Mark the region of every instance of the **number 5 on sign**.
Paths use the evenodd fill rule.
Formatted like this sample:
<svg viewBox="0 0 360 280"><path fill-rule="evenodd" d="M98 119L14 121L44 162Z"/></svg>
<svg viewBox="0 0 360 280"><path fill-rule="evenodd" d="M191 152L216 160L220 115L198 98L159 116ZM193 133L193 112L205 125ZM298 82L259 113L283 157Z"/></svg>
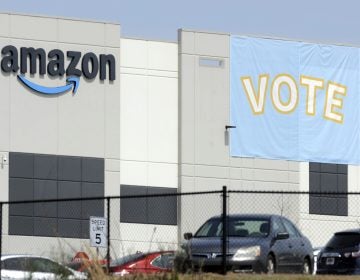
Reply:
<svg viewBox="0 0 360 280"><path fill-rule="evenodd" d="M97 217L91 216L90 219L90 246L93 247L107 247L107 222L106 218L102 217Z"/></svg>

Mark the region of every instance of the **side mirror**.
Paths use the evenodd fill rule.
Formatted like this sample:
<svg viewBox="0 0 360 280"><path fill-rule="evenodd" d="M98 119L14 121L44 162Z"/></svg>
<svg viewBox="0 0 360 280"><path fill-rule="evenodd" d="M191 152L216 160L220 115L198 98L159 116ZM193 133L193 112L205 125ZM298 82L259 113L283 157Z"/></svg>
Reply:
<svg viewBox="0 0 360 280"><path fill-rule="evenodd" d="M276 236L276 240L281 240L290 238L289 237L289 233L285 232L280 232L282 233L277 233Z"/></svg>
<svg viewBox="0 0 360 280"><path fill-rule="evenodd" d="M193 236L194 235L190 232L186 232L188 233L184 233L184 239L186 240L190 240Z"/></svg>

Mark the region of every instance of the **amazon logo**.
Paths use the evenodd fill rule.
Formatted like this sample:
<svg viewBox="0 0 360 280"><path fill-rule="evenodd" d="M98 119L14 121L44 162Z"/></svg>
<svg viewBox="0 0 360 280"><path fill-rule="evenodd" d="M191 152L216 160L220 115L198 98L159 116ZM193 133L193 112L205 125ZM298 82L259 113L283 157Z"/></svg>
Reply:
<svg viewBox="0 0 360 280"><path fill-rule="evenodd" d="M116 78L116 64L115 57L110 54L101 54L98 56L91 52L85 54L75 51L67 51L65 59L65 53L58 49L54 49L47 53L43 48L33 48L21 47L19 52L15 46L9 45L2 48L1 69L4 73L16 73L21 72L17 76L19 81L25 86L38 93L50 95L56 95L64 93L71 90L75 94L79 86L80 77L83 76L89 80L93 80L98 76L101 81L105 80L114 81ZM35 83L26 78L26 73L54 76L68 76L66 85L58 87L46 87Z"/></svg>

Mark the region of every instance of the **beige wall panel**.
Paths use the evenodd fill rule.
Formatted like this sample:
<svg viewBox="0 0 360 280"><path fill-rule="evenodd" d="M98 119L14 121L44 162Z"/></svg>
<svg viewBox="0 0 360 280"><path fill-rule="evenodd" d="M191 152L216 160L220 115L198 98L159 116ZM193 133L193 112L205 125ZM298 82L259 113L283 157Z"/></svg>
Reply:
<svg viewBox="0 0 360 280"><path fill-rule="evenodd" d="M156 250L160 249L159 245L160 246L168 244L168 246L173 246L177 245L177 231L176 226L166 226L149 224L147 225L143 224L121 223L120 226L120 231L124 241L133 241L143 243L146 249L135 248L137 250L142 250L149 251Z"/></svg>
<svg viewBox="0 0 360 280"><path fill-rule="evenodd" d="M0 102L1 106L0 115L0 129L1 133L0 142L0 151L9 151L10 145L10 100L11 96L10 87L11 80L17 80L16 74L4 73L1 70L0 79L1 89ZM9 40L0 38L0 46L4 46L9 44ZM0 14L0 22L2 18Z"/></svg>
<svg viewBox="0 0 360 280"><path fill-rule="evenodd" d="M49 18L34 16L14 15L10 15L11 24L9 29L11 30L10 35L11 37L24 39L44 41L50 41L54 42L58 40L58 32L57 34L58 26L58 20L54 20L53 18ZM76 36L81 37L77 33Z"/></svg>
<svg viewBox="0 0 360 280"><path fill-rule="evenodd" d="M68 155L74 155L96 157L104 157L105 151L105 102L106 86L99 82L99 76L92 80L88 80L83 75L80 79L80 84L76 94L69 93L62 95L59 99L59 154ZM98 55L104 53L104 49L92 46L92 48L67 45L61 45L61 49L68 49L76 51L86 52L91 51Z"/></svg>
<svg viewBox="0 0 360 280"><path fill-rule="evenodd" d="M70 94L68 93L59 97L50 97L38 94L26 87L19 82L15 75L12 75L10 82L10 151L40 153L57 154L59 137L58 130L58 100ZM45 76L26 74L26 77L33 82L46 86L60 86L65 84L65 78L48 78ZM18 40L12 40L12 44L18 48L25 47L43 48L49 50L57 48L57 44Z"/></svg>
<svg viewBox="0 0 360 280"><path fill-rule="evenodd" d="M195 168L195 176L198 177L218 178L226 179L229 178L229 169L228 167L212 166L200 165L196 165Z"/></svg>
<svg viewBox="0 0 360 280"><path fill-rule="evenodd" d="M112 53L115 57L116 61L116 81L110 81L106 79L103 83L101 83L104 88L105 106L104 110L105 116L105 158L111 158L120 159L120 76L119 69L120 59L118 49L108 49L104 52L108 53Z"/></svg>
<svg viewBox="0 0 360 280"><path fill-rule="evenodd" d="M299 171L288 171L288 173L289 183L298 184L300 183L300 175Z"/></svg>
<svg viewBox="0 0 360 280"><path fill-rule="evenodd" d="M177 118L178 112L177 79L153 77L148 77L148 159L152 162L161 162L176 163L178 160L178 131L177 127L178 123Z"/></svg>
<svg viewBox="0 0 360 280"><path fill-rule="evenodd" d="M225 144L225 126L229 121L229 93L228 77L229 73L228 62L226 58L225 63L225 67L210 67L202 66L196 67L197 71L196 75L198 79L195 81L196 85L195 102L196 109L195 110L196 125L195 130L195 147L196 163L201 164L220 165L225 166L229 165L229 148Z"/></svg>
<svg viewBox="0 0 360 280"><path fill-rule="evenodd" d="M60 240L58 238L44 237L17 236L4 235L3 238L3 247L2 253L7 254L23 254L27 252L35 255L48 256L62 262L64 261L61 257L68 256L73 257L75 254L75 252L83 251L87 251L89 247L89 240L84 239L79 241L79 239L64 238ZM61 252L60 254L56 252Z"/></svg>
<svg viewBox="0 0 360 280"><path fill-rule="evenodd" d="M122 68L123 67L147 69L148 65L148 56L147 41L130 39L124 39L122 38L120 43L121 45L120 53L121 61L120 63Z"/></svg>
<svg viewBox="0 0 360 280"><path fill-rule="evenodd" d="M120 149L121 159L130 160L146 161L148 157L148 81L147 77L134 75L125 75L121 75L120 92L121 96L120 115L120 133L121 137L120 144Z"/></svg>
<svg viewBox="0 0 360 280"><path fill-rule="evenodd" d="M351 192L359 192L360 190L360 175L359 177L360 171L360 166L348 165L348 191Z"/></svg>
<svg viewBox="0 0 360 280"><path fill-rule="evenodd" d="M121 172L120 171L120 160L114 159L105 159L105 171Z"/></svg>
<svg viewBox="0 0 360 280"><path fill-rule="evenodd" d="M178 44L174 43L154 42L148 41L148 68L157 70L166 71L171 71L178 72Z"/></svg>
<svg viewBox="0 0 360 280"><path fill-rule="evenodd" d="M181 167L181 174L184 176L195 176L195 166L190 164L182 164Z"/></svg>
<svg viewBox="0 0 360 280"><path fill-rule="evenodd" d="M243 163L244 158L245 160L249 160L246 158L234 157L230 157L230 166L235 167L242 167L246 164ZM227 139L230 140L230 138ZM229 143L229 141L227 142ZM229 144L227 145L229 146ZM230 154L230 151L229 152Z"/></svg>
<svg viewBox="0 0 360 280"><path fill-rule="evenodd" d="M4 36L5 37L9 37L10 35L10 15L8 14L0 14L0 24L1 28L0 29L0 37Z"/></svg>
<svg viewBox="0 0 360 280"><path fill-rule="evenodd" d="M181 186L181 192L194 192L195 190L195 178L193 177L185 176L181 176L181 183L180 188Z"/></svg>
<svg viewBox="0 0 360 280"><path fill-rule="evenodd" d="M150 186L162 187L173 188L177 188L178 186L178 167L176 163L171 164L163 163L153 163L149 162L148 165L148 181L147 185Z"/></svg>
<svg viewBox="0 0 360 280"><path fill-rule="evenodd" d="M195 54L205 56L222 57L230 57L230 35L219 34L203 33L198 32L200 33L195 33Z"/></svg>
<svg viewBox="0 0 360 280"><path fill-rule="evenodd" d="M104 195L107 196L119 196L120 194L120 172L112 171L105 171L105 184ZM114 212L117 213L117 212L118 211Z"/></svg>
<svg viewBox="0 0 360 280"><path fill-rule="evenodd" d="M148 175L147 164L146 162L126 161L121 161L120 166L120 184L129 185L135 185L146 186L148 181Z"/></svg>
<svg viewBox="0 0 360 280"><path fill-rule="evenodd" d="M185 54L195 54L195 33L190 31L188 31L178 30L179 40L180 46L178 47L181 47L180 52L180 53Z"/></svg>
<svg viewBox="0 0 360 280"><path fill-rule="evenodd" d="M105 46L110 47L119 48L120 44L120 40L119 39L121 31L120 29L120 25L116 24L112 24L106 23L105 26ZM119 62L118 60L118 64L119 66Z"/></svg>
<svg viewBox="0 0 360 280"><path fill-rule="evenodd" d="M147 76L149 72L147 69L137 68L133 68L121 67L120 72L122 74L138 75L142 75Z"/></svg>
<svg viewBox="0 0 360 280"><path fill-rule="evenodd" d="M195 163L195 94L195 68L197 64L197 59L195 56L185 55L181 55L181 62L180 75L179 110L180 110L179 114L180 122L179 120L180 141L179 145L180 153L180 159L181 163L188 163L192 164Z"/></svg>
<svg viewBox="0 0 360 280"><path fill-rule="evenodd" d="M105 46L105 23L100 23L80 21L76 20L64 19L58 19L58 41L71 44L93 45L100 46Z"/></svg>
<svg viewBox="0 0 360 280"><path fill-rule="evenodd" d="M242 174L242 170L244 169L240 168L230 168L230 178L240 180L243 178Z"/></svg>
<svg viewBox="0 0 360 280"><path fill-rule="evenodd" d="M8 201L9 199L9 192L8 188L9 180L9 154L6 152L0 152L0 201Z"/></svg>
<svg viewBox="0 0 360 280"><path fill-rule="evenodd" d="M258 158L254 158L254 168L265 169L270 169L269 167L271 167L271 169L277 170L288 170L289 168L289 161L281 160L274 160Z"/></svg>
<svg viewBox="0 0 360 280"><path fill-rule="evenodd" d="M289 176L288 171L275 170L267 169L254 169L254 177L255 177L257 181L276 182L288 183L289 181Z"/></svg>

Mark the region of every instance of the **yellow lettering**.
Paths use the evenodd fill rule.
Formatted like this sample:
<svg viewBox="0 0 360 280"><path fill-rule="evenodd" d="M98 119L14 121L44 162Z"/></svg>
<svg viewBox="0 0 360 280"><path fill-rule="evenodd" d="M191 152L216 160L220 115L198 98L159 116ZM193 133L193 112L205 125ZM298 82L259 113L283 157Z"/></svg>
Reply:
<svg viewBox="0 0 360 280"><path fill-rule="evenodd" d="M343 123L343 122L344 117L342 113L334 111L336 108L342 109L343 105L343 101L342 97L346 96L347 92L347 88L344 86L339 84L331 83L333 82L328 82L326 94L326 98L324 112L324 118L338 123Z"/></svg>
<svg viewBox="0 0 360 280"><path fill-rule="evenodd" d="M312 116L316 114L316 93L317 89L323 89L324 87L324 81L321 79L319 79L302 75L300 81L301 85L305 86L307 91L306 98L306 114L308 115L312 115Z"/></svg>
<svg viewBox="0 0 360 280"><path fill-rule="evenodd" d="M273 80L272 87L272 93L271 95L273 104L276 110L282 113L288 114L295 110L296 107L298 102L298 91L297 86L295 80L292 76L285 74L280 74ZM287 102L283 102L281 99L280 88L281 90L282 85L286 85L288 87L289 91L289 97Z"/></svg>
<svg viewBox="0 0 360 280"><path fill-rule="evenodd" d="M241 77L241 79L244 89L245 92L253 113L254 114L256 115L263 114L265 107L265 95L266 93L269 76L270 75L264 74L259 76L258 83L258 90L255 94L255 92L251 78L252 77Z"/></svg>

